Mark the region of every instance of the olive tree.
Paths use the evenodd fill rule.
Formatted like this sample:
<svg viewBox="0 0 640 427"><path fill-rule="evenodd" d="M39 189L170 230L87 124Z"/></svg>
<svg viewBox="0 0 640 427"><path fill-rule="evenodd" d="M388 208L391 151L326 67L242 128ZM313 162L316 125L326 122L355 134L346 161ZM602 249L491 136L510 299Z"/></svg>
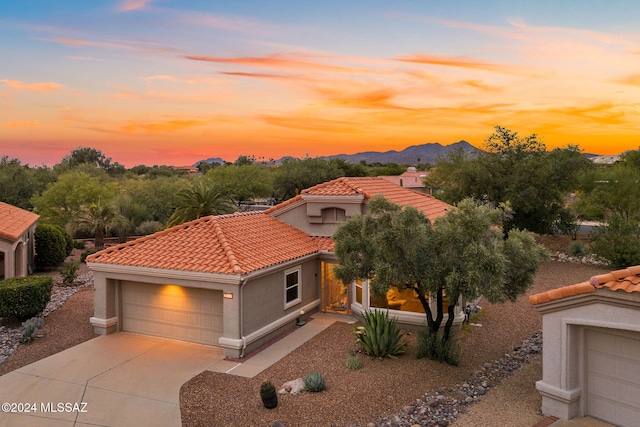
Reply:
<svg viewBox="0 0 640 427"><path fill-rule="evenodd" d="M432 224L422 213L410 206L403 208L377 196L369 202L368 214L354 216L341 225L334 235L335 251L339 264L335 269L336 276L346 284L359 278L368 279L374 298L385 294L390 287L413 290L424 308L429 334L437 335L444 319L444 295L449 299L448 319L443 328L442 342L448 341L455 314L455 307L459 298L473 299L483 295L490 303L513 301L532 284L534 275L545 254L544 248L537 244L528 232L514 230L504 240L501 226L503 211L490 206L480 205L469 199L463 201ZM436 312L432 311L429 301L430 296L436 299Z"/></svg>

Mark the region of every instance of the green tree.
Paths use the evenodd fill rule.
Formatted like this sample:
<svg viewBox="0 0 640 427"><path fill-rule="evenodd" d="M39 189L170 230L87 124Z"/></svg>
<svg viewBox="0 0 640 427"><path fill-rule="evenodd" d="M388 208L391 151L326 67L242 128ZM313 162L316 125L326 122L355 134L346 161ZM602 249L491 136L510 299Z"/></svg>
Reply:
<svg viewBox="0 0 640 427"><path fill-rule="evenodd" d="M279 200L285 200L294 197L304 189L308 188L321 183L345 176L345 172L336 164L320 158L307 158L303 159L296 159L290 158L283 160L280 166L276 169L274 179L274 197Z"/></svg>
<svg viewBox="0 0 640 427"><path fill-rule="evenodd" d="M413 290L421 302L426 314L427 326L430 334L437 335L444 318L443 303L445 294L449 301L447 322L444 326L442 338L444 343L449 339L457 301L460 296L470 300L483 295L491 302L513 301L531 285L535 271L545 256L544 248L536 244L530 233L514 230L504 240L500 228L503 214L501 210L484 205L479 206L471 200L465 200L432 224L423 214L412 207L400 207L376 195L369 203L369 212L365 215L355 215L338 228L334 235L336 256L340 264L335 270L336 276L346 284L360 278L368 279L374 297L384 295L390 287ZM428 296L436 297L436 314L431 311Z"/></svg>
<svg viewBox="0 0 640 427"><path fill-rule="evenodd" d="M132 219L136 227L145 221L156 221L166 225L169 219L179 204L179 194L192 185L192 181L188 175L182 176L160 176L156 178L144 177L140 179L130 180L123 184L123 191L131 195L133 203L132 206Z"/></svg>
<svg viewBox="0 0 640 427"><path fill-rule="evenodd" d="M63 173L80 167L84 167L85 171L89 168L95 168L103 170L111 176L122 176L125 172L125 168L117 162L113 163L111 158L105 156L100 150L89 147L78 147L71 151L69 155L65 156L60 163L53 168L60 173Z"/></svg>
<svg viewBox="0 0 640 427"><path fill-rule="evenodd" d="M575 145L547 152L536 134L521 138L516 132L497 126L495 131L486 141L486 151L476 155L468 155L461 151L454 151L447 157L438 161L426 180L427 186L442 190L437 196L450 203L454 204L468 197L489 202L496 206L508 202L513 210L513 216L505 218L504 229L508 231L514 228L524 229L543 234L552 233L559 218L568 218L564 207L568 194L577 189L577 177L584 171L590 168L591 164Z"/></svg>
<svg viewBox="0 0 640 427"><path fill-rule="evenodd" d="M199 180L194 183L192 187L182 190L178 195L178 205L175 211L169 220L169 226L177 225L182 223L200 218L204 216L230 213L235 211L228 201L228 195L220 185L216 184L207 184L204 180Z"/></svg>
<svg viewBox="0 0 640 427"><path fill-rule="evenodd" d="M71 219L79 210L82 205L87 206L101 202L108 205L118 188L106 175L93 176L85 172L71 171L60 176L57 182L50 184L42 194L33 198L32 202L37 213L41 215L43 220L57 224L63 227L70 223Z"/></svg>
<svg viewBox="0 0 640 427"><path fill-rule="evenodd" d="M74 216L71 221L71 227L74 231L86 231L95 234L95 246L98 250L104 248L104 240L107 233L111 227L117 224L120 219L113 206L109 204L105 204L100 201L86 205L82 205Z"/></svg>
<svg viewBox="0 0 640 427"><path fill-rule="evenodd" d="M231 201L240 209L242 203L259 198L269 197L272 192L271 176L266 169L266 168L254 163L241 165L233 164L214 168L207 172L205 180L208 183L214 183L220 186L226 193Z"/></svg>

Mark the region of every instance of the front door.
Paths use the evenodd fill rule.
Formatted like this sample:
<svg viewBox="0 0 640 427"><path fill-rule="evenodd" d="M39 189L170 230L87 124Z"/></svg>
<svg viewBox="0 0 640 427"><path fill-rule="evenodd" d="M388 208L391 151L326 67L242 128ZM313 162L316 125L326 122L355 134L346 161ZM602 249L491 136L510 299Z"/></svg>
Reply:
<svg viewBox="0 0 640 427"><path fill-rule="evenodd" d="M322 311L335 313L350 314L351 312L350 308L351 302L349 287L344 285L341 281L334 277L333 268L337 264L325 262L321 262L321 271L322 275L321 279L322 295Z"/></svg>

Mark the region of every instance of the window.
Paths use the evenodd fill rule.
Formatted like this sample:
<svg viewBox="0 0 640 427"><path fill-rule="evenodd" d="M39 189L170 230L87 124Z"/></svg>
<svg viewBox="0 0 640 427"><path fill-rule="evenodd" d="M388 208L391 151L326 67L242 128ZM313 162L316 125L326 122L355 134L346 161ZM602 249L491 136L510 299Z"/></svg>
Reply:
<svg viewBox="0 0 640 427"><path fill-rule="evenodd" d="M336 208L326 208L322 210L322 219L323 223L333 223L342 222L346 221L346 215L344 209Z"/></svg>
<svg viewBox="0 0 640 427"><path fill-rule="evenodd" d="M362 289L363 284L361 279L357 279L355 285L355 299L357 303L362 304L362 295L363 287Z"/></svg>
<svg viewBox="0 0 640 427"><path fill-rule="evenodd" d="M300 302L301 300L300 284L301 268L296 268L298 269L290 270L285 272L285 309L286 309Z"/></svg>

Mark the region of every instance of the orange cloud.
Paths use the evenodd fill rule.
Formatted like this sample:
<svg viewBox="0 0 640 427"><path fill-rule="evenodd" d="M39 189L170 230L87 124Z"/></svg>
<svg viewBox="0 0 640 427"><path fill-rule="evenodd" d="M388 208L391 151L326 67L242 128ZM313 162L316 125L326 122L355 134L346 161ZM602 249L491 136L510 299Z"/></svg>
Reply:
<svg viewBox="0 0 640 427"><path fill-rule="evenodd" d="M20 91L41 92L51 92L62 88L64 86L58 83L52 82L28 83L23 82L15 80L3 79L1 82L5 84L12 89Z"/></svg>
<svg viewBox="0 0 640 427"><path fill-rule="evenodd" d="M15 129L27 127L36 127L38 126L37 122L33 121L11 121L13 122L8 122L0 124L0 128L9 129Z"/></svg>
<svg viewBox="0 0 640 427"><path fill-rule="evenodd" d="M320 131L324 132L343 133L355 133L357 130L353 122L344 120L329 119L309 116L300 114L300 115L291 117L270 115L263 115L262 118L266 123L276 126L294 129L317 132Z"/></svg>
<svg viewBox="0 0 640 427"><path fill-rule="evenodd" d="M427 55L428 54L416 54L393 58L397 61L423 64L454 67L474 69L479 69L494 72L509 74L521 74L524 70L519 67L498 63L493 63L475 60L470 58L459 56Z"/></svg>
<svg viewBox="0 0 640 427"><path fill-rule="evenodd" d="M170 132L193 127L206 125L211 122L208 120L184 119L175 119L171 120L167 120L158 122L131 122L121 127L121 130L128 133L133 133L140 132L147 133Z"/></svg>
<svg viewBox="0 0 640 427"><path fill-rule="evenodd" d="M372 71L367 69L332 65L306 60L313 57L306 55L282 54L274 54L263 57L238 57L234 58L190 55L185 56L186 59L198 61L227 64L244 65L254 67L268 67L284 69L307 70L317 71L357 73L372 73Z"/></svg>

